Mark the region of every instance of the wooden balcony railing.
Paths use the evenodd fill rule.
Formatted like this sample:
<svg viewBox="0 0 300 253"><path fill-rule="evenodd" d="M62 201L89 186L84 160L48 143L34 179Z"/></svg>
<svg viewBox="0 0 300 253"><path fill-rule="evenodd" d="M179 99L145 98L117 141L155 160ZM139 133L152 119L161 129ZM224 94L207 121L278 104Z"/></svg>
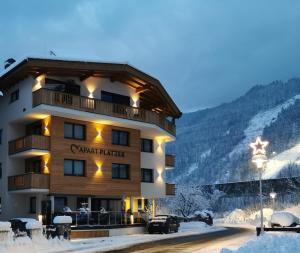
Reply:
<svg viewBox="0 0 300 253"><path fill-rule="evenodd" d="M168 167L175 167L175 155L166 154L165 157L165 166Z"/></svg>
<svg viewBox="0 0 300 253"><path fill-rule="evenodd" d="M15 190L34 189L49 189L49 187L50 179L49 174L35 174L29 173L31 174L25 174L13 176L8 177L8 190L11 191Z"/></svg>
<svg viewBox="0 0 300 253"><path fill-rule="evenodd" d="M175 184L172 184L166 183L166 195L175 196L176 192L176 189Z"/></svg>
<svg viewBox="0 0 300 253"><path fill-rule="evenodd" d="M15 140L9 142L9 155L15 154L20 152L32 149L45 150L50 150L50 139L48 136L34 135L30 135L28 136L22 137Z"/></svg>
<svg viewBox="0 0 300 253"><path fill-rule="evenodd" d="M161 115L157 113L143 109L111 103L92 98L84 97L42 88L34 92L33 93L33 107L43 104L56 106L68 108L82 111L95 113L105 115L122 118L154 124L160 127L175 136L176 132L176 129L174 124Z"/></svg>

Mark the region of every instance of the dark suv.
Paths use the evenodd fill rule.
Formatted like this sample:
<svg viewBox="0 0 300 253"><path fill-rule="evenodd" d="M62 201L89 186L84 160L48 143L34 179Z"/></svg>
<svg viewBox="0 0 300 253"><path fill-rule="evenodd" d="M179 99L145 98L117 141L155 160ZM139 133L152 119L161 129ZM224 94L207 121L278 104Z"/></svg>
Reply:
<svg viewBox="0 0 300 253"><path fill-rule="evenodd" d="M156 216L152 219L151 220L148 225L148 230L149 234L156 233L163 233L178 232L179 227L180 225L176 216L166 215L160 215Z"/></svg>

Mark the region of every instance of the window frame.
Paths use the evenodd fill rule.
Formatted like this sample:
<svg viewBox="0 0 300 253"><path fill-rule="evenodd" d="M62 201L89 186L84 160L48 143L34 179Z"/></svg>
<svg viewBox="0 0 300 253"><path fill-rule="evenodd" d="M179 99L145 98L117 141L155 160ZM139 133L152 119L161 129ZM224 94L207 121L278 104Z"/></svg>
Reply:
<svg viewBox="0 0 300 253"><path fill-rule="evenodd" d="M154 169L145 168L141 168L141 182L146 183L154 183ZM149 171L147 172L151 171L151 179L150 181L146 181L145 178L145 171Z"/></svg>
<svg viewBox="0 0 300 253"><path fill-rule="evenodd" d="M150 153L154 153L153 142L153 140L151 139L146 138L142 138L140 139L141 145L141 152ZM151 143L151 147L150 151L145 150L145 142L148 141Z"/></svg>
<svg viewBox="0 0 300 253"><path fill-rule="evenodd" d="M64 138L67 139L82 140L86 140L86 125L82 124L80 124L69 122L64 122ZM80 126L83 127L83 138L76 138L75 135L75 128L76 126ZM72 127L72 132L71 136L72 137L66 136L65 129L65 125L71 125Z"/></svg>
<svg viewBox="0 0 300 253"><path fill-rule="evenodd" d="M112 145L126 146L130 146L130 132L121 130L113 129L112 128L112 133L111 138L112 136L112 142L111 140ZM126 133L127 137L127 141L126 144L121 144L120 139L121 141L121 133ZM116 144L114 141L114 133L117 133L118 134L117 139L118 139Z"/></svg>
<svg viewBox="0 0 300 253"><path fill-rule="evenodd" d="M111 170L112 179L128 180L130 180L130 165L128 164L112 163L112 172ZM121 166L126 166L125 168L127 169L127 173L126 171L127 177L125 178L120 176L121 174ZM114 165L118 166L118 174L117 172L118 176L116 177L114 177L114 172L113 174L114 166Z"/></svg>
<svg viewBox="0 0 300 253"><path fill-rule="evenodd" d="M64 176L70 176L81 177L85 177L86 173L86 162L85 160L71 159L64 159ZM83 173L82 175L76 174L74 173L75 169L75 162L78 161L79 161L83 163ZM65 169L65 161L71 161L72 163L72 174L66 174Z"/></svg>
<svg viewBox="0 0 300 253"><path fill-rule="evenodd" d="M19 100L19 88L10 93L10 103L9 101L10 104L18 100Z"/></svg>

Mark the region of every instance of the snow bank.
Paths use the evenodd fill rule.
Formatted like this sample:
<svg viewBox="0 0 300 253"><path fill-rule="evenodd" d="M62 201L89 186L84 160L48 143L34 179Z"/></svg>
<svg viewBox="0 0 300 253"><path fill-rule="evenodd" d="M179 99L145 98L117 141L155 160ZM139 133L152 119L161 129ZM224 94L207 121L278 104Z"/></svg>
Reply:
<svg viewBox="0 0 300 253"><path fill-rule="evenodd" d="M53 223L56 224L71 224L72 222L72 217L70 216L57 216L53 219Z"/></svg>
<svg viewBox="0 0 300 253"><path fill-rule="evenodd" d="M241 209L236 209L230 213L225 217L224 222L227 223L232 224L236 224L245 223L246 221L246 213Z"/></svg>
<svg viewBox="0 0 300 253"><path fill-rule="evenodd" d="M9 231L11 231L11 223L9 222L0 222L0 232Z"/></svg>
<svg viewBox="0 0 300 253"><path fill-rule="evenodd" d="M25 228L31 230L36 229L41 229L43 228L42 223L36 220L31 220L27 221L27 222L25 226L27 227Z"/></svg>
<svg viewBox="0 0 300 253"><path fill-rule="evenodd" d="M267 253L290 253L299 252L300 246L300 235L296 234L285 234L275 235L266 234L266 235L258 237L257 239L249 241L238 249L236 251L227 249L223 249L219 252L222 253L256 253L260 252Z"/></svg>
<svg viewBox="0 0 300 253"><path fill-rule="evenodd" d="M291 213L287 212L275 212L271 217L271 223L274 224L278 224L282 226L290 226L295 223L298 224L299 224L299 220L296 216Z"/></svg>

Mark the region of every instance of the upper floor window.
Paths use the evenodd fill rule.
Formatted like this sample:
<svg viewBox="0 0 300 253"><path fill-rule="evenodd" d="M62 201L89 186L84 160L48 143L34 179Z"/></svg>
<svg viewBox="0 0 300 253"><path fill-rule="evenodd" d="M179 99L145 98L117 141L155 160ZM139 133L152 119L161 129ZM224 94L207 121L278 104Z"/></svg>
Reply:
<svg viewBox="0 0 300 253"><path fill-rule="evenodd" d="M153 169L148 169L142 168L141 171L141 181L143 182L152 183L154 182L154 178Z"/></svg>
<svg viewBox="0 0 300 253"><path fill-rule="evenodd" d="M85 174L85 161L83 160L75 160L65 159L64 162L64 175L67 176L84 176Z"/></svg>
<svg viewBox="0 0 300 253"><path fill-rule="evenodd" d="M2 139L3 129L0 129L0 146L2 143Z"/></svg>
<svg viewBox="0 0 300 253"><path fill-rule="evenodd" d="M112 130L112 144L125 146L129 146L129 132L124 131Z"/></svg>
<svg viewBox="0 0 300 253"><path fill-rule="evenodd" d="M108 92L104 91L101 91L101 100L112 103L125 105L130 106L130 98L131 97L118 94Z"/></svg>
<svg viewBox="0 0 300 253"><path fill-rule="evenodd" d="M82 140L86 139L85 138L85 127L84 125L69 123L65 123L64 126L64 137L67 138Z"/></svg>
<svg viewBox="0 0 300 253"><path fill-rule="evenodd" d="M12 103L17 100L19 99L19 89L16 90L11 93L10 99L10 103Z"/></svg>
<svg viewBox="0 0 300 253"><path fill-rule="evenodd" d="M149 139L141 139L141 152L148 152L152 153L153 151L153 140Z"/></svg>
<svg viewBox="0 0 300 253"><path fill-rule="evenodd" d="M112 166L112 178L115 179L128 179L130 178L129 165L127 164L119 164L113 163Z"/></svg>

